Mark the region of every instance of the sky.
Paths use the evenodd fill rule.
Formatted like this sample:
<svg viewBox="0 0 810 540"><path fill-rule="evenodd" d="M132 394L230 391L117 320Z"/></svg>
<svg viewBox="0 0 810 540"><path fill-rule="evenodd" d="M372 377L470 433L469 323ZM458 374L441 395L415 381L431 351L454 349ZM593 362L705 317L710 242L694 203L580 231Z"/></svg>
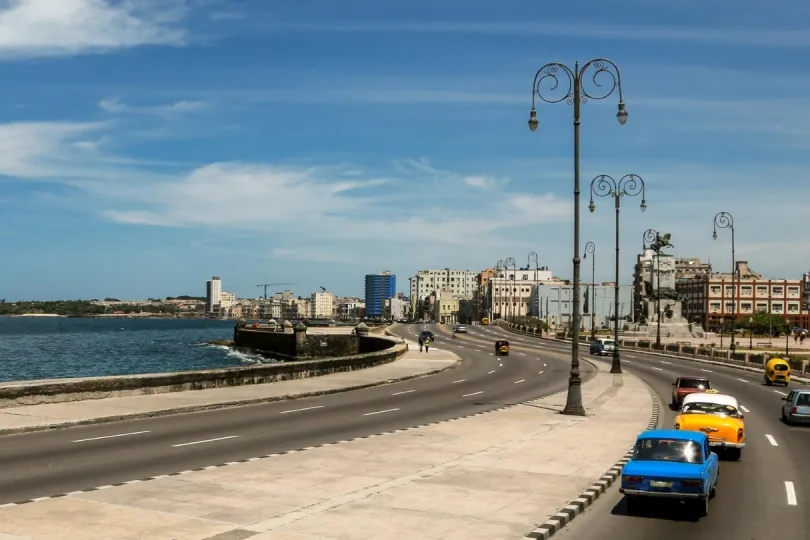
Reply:
<svg viewBox="0 0 810 540"><path fill-rule="evenodd" d="M622 196L620 218L621 282L629 282L645 228L671 233L674 255L701 257L722 272L732 267L731 233L725 228L712 240L713 217L723 210L734 216L736 257L770 278L799 278L810 266L807 219L810 149L810 76L803 61L810 44L810 4L802 0L683 0L672 2L582 0L571 3L464 0L330 0L0 0L0 299L137 298L205 293L205 280L218 274L225 290L249 297L262 292L255 284L284 282L300 296L324 287L340 295L363 295L363 274L392 270L404 292L410 275L420 268L484 269L509 256L525 265L531 251L559 277L571 278L573 250L573 106L537 100L538 131L527 129L535 73L551 61L569 67L606 57L618 66L629 121L621 127L616 118L618 92L581 106L581 244L596 243L596 281L613 281L616 268L614 199L595 196L596 212L588 213L591 181L598 175L639 175L645 183L647 211L640 212L641 196ZM590 65L581 81L591 94L610 89L613 80ZM541 83L543 97L564 97L569 79L559 71L560 84ZM590 258L582 275L590 280Z"/></svg>

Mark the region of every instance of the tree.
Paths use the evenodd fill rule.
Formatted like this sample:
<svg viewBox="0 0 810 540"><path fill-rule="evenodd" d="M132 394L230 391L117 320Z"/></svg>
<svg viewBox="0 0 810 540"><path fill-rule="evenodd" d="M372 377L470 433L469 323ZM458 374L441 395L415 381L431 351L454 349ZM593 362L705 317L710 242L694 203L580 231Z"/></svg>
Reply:
<svg viewBox="0 0 810 540"><path fill-rule="evenodd" d="M738 322L737 326L751 331L755 334L766 335L777 336L790 330L790 325L781 315L776 315L761 311L749 319L744 319Z"/></svg>

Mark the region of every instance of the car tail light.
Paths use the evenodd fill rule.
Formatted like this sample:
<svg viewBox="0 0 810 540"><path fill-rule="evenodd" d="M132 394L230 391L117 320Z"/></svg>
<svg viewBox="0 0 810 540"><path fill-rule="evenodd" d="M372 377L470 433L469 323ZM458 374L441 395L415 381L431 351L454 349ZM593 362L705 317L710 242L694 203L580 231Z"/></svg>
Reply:
<svg viewBox="0 0 810 540"><path fill-rule="evenodd" d="M631 483L640 483L643 481L643 477L639 476L629 476L625 477L626 482Z"/></svg>
<svg viewBox="0 0 810 540"><path fill-rule="evenodd" d="M798 411L797 407L793 407L791 412L794 414L796 414Z"/></svg>
<svg viewBox="0 0 810 540"><path fill-rule="evenodd" d="M678 423L675 424L675 429L678 430L680 429L680 424Z"/></svg>
<svg viewBox="0 0 810 540"><path fill-rule="evenodd" d="M744 435L744 431L743 428L739 428L737 433L738 441L738 442L742 440Z"/></svg>
<svg viewBox="0 0 810 540"><path fill-rule="evenodd" d="M682 480L681 483L683 486L690 487L700 487L701 483L699 480Z"/></svg>

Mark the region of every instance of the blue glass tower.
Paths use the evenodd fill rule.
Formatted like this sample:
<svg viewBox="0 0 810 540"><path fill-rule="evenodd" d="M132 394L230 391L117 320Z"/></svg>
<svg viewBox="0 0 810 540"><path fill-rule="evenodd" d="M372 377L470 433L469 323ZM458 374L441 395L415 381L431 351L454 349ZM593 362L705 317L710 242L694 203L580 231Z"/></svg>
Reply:
<svg viewBox="0 0 810 540"><path fill-rule="evenodd" d="M379 274L367 274L365 277L365 308L366 317L382 317L385 313L385 301L396 295L396 276L387 270Z"/></svg>

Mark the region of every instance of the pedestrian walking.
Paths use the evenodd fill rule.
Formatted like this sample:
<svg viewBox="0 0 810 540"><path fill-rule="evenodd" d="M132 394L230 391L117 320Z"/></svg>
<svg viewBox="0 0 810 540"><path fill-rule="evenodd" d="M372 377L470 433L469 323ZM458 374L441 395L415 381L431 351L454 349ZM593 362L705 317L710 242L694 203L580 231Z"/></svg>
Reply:
<svg viewBox="0 0 810 540"><path fill-rule="evenodd" d="M429 352L430 340L425 340L425 353L427 353Z"/></svg>
<svg viewBox="0 0 810 540"><path fill-rule="evenodd" d="M420 337L418 341L419 345L419 349L420 353L423 352L423 348L424 342L422 338Z"/></svg>

